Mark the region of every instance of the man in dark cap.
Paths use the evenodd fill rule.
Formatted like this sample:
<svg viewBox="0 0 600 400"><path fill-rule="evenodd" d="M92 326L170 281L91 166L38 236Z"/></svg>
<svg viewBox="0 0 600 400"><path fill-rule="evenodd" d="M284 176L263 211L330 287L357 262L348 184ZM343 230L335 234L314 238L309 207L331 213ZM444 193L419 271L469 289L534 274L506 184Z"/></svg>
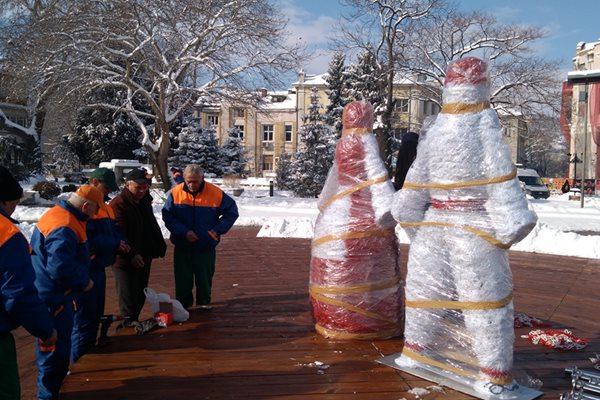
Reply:
<svg viewBox="0 0 600 400"><path fill-rule="evenodd" d="M13 220L11 216L20 200L23 190L19 184L5 167L0 166L0 230L0 372L0 399L20 399L20 386L15 343L11 331L22 325L28 332L37 337L42 347L51 348L56 341L56 333L52 319L48 310L39 297L34 282L35 276L29 251L29 245L26 239L15 225L17 221Z"/></svg>
<svg viewBox="0 0 600 400"><path fill-rule="evenodd" d="M130 247L130 252L126 255L118 254L116 262L113 266L120 312L130 323L138 320L145 301L144 290L148 285L151 263L154 258L164 257L166 250L166 245L160 228L153 213L152 204L152 197L149 193L150 186L145 172L140 169L133 169L125 175L125 187L110 203L115 213L117 223Z"/></svg>
<svg viewBox="0 0 600 400"><path fill-rule="evenodd" d="M122 234L116 224L115 214L111 207L107 206L106 210L100 210L88 220L86 229L90 255L90 277L94 283L92 290L84 293L77 302L77 308L75 312L72 337L71 360L76 361L91 348L96 344L100 320L104 313L105 303L106 277L105 268L114 264L117 253L128 254L129 246L124 242ZM107 168L97 168L90 174L90 184L100 190L104 196L105 202L109 200L108 194L118 190L114 172Z"/></svg>

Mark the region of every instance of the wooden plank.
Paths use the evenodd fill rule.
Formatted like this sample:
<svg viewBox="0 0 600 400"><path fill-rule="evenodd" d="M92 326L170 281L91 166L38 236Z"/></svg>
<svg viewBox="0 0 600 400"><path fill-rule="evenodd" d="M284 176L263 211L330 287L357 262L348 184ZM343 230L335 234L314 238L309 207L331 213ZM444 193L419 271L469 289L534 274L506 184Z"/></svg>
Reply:
<svg viewBox="0 0 600 400"><path fill-rule="evenodd" d="M112 338L112 344L102 349L95 349L75 364L63 387L62 399L92 400L141 398L149 399L266 399L387 399L416 398L409 391L415 388L426 388L433 383L375 362L380 357L399 352L402 348L402 339L363 341L327 340L315 333L308 298L308 275L310 259L310 240L300 239L256 238L257 229L235 229L224 237L219 247L213 293L215 306L212 312L191 311L190 321L154 331L144 336L136 336L132 329L124 329ZM590 335L590 345L582 352L564 353L537 346L520 337L530 330L525 328L516 330L515 351L515 376L521 379L536 378L542 380L543 399L554 399L570 388L570 380L563 369L575 365L582 368L591 367L588 357L600 350L599 327L592 317L600 304L593 295L600 282L600 261L527 253L509 252L515 280L515 310L550 321L556 326L568 327ZM35 399L35 370L32 338L20 328L16 333L24 400ZM172 248L170 245L167 256L153 264L150 285L155 291L173 293ZM107 312L117 312L113 277L108 271ZM426 399L469 399L473 398L446 388L445 393L431 392ZM401 244L401 260L404 271L409 247ZM146 306L141 318L150 318L150 312ZM317 362L323 363L329 368L318 368Z"/></svg>

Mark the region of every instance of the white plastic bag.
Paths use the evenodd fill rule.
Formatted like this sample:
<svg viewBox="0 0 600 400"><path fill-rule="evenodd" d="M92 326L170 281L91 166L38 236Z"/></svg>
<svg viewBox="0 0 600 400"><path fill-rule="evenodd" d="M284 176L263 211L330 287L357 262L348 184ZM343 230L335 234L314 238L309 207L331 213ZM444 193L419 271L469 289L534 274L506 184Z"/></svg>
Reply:
<svg viewBox="0 0 600 400"><path fill-rule="evenodd" d="M152 313L154 314L159 311L159 302L168 302L172 304L173 308L173 322L183 322L189 320L189 313L182 305L179 301L175 299L171 299L169 295L165 293L157 293L151 288L148 287L143 290L151 307Z"/></svg>

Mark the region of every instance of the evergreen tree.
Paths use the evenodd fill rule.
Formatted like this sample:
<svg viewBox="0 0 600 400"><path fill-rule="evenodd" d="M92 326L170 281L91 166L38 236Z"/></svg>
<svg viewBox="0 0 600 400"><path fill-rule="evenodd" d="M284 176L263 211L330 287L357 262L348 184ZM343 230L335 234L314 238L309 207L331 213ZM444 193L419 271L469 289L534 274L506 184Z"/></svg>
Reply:
<svg viewBox="0 0 600 400"><path fill-rule="evenodd" d="M293 167L292 156L290 153L282 153L279 158L276 169L276 185L279 190L292 190L293 186L292 175L293 171Z"/></svg>
<svg viewBox="0 0 600 400"><path fill-rule="evenodd" d="M219 147L217 141L214 128L210 127L204 129L200 128L198 121L191 119L188 125L183 127L177 137L178 141L178 147L172 151L172 155L169 159L169 163L174 166L182 169L189 164L198 164L203 168L205 173L221 176L223 172L223 158Z"/></svg>
<svg viewBox="0 0 600 400"><path fill-rule="evenodd" d="M27 166L28 153L24 146L13 135L8 135L4 136L0 136L0 165L4 166L9 169L17 180L22 180L26 179L30 176L30 172Z"/></svg>
<svg viewBox="0 0 600 400"><path fill-rule="evenodd" d="M337 138L341 137L342 125L342 116L343 108L349 101L347 94L347 79L345 73L345 55L341 52L336 52L333 57L329 65L328 75L326 79L328 86L327 93L329 100L329 104L326 109L325 116L325 122L329 125L333 127Z"/></svg>
<svg viewBox="0 0 600 400"><path fill-rule="evenodd" d="M304 123L299 132L304 148L297 152L294 162L292 164L293 172L290 180L294 194L300 197L316 197L321 191L327 176L329 170L333 163L336 142L335 135L331 127L324 123L323 115L320 112L321 106L319 102L318 90L313 87L311 95L311 104L309 107L309 113L304 118Z"/></svg>
<svg viewBox="0 0 600 400"><path fill-rule="evenodd" d="M349 98L356 100L365 100L371 103L374 109L376 119L381 113L384 100L382 93L384 93L382 89L382 82L385 81L385 76L381 73L381 69L377 61L373 55L369 50L364 50L358 57L358 63L351 65L348 69L348 82Z"/></svg>
<svg viewBox="0 0 600 400"><path fill-rule="evenodd" d="M124 113L112 113L100 108L83 107L77 113L74 132L63 138L64 142L78 157L82 164L92 164L96 165L103 161L107 161L114 158L127 159L136 159L135 151L142 146L139 139L140 133L136 125ZM97 89L87 97L86 101L91 104L96 103L105 103L109 104L119 102L125 95L113 89Z"/></svg>
<svg viewBox="0 0 600 400"><path fill-rule="evenodd" d="M242 139L240 139L241 133L240 128L234 127L229 129L228 133L228 137L221 149L221 153L223 157L223 175L236 175L243 176L247 161L246 160Z"/></svg>

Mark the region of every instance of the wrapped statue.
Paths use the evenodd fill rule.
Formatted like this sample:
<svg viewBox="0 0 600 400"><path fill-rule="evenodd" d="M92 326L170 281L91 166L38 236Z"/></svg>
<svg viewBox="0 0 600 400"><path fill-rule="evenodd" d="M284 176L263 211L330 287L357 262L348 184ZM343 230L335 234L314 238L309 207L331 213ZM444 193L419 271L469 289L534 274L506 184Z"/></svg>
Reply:
<svg viewBox="0 0 600 400"><path fill-rule="evenodd" d="M335 161L329 173L318 202L320 212L315 226L310 273L310 293L316 330L325 337L341 339L365 339L394 337L401 333L402 309L400 279L398 264L398 249L394 231L396 223L390 213L394 190L386 169L380 158L376 139L372 132L373 122L373 107L367 102L357 101L345 106L343 113L343 133L336 146Z"/></svg>
<svg viewBox="0 0 600 400"><path fill-rule="evenodd" d="M495 399L518 398L520 388L512 376L514 330L513 325L512 279L507 250L513 244L523 239L535 226L538 216L528 207L528 203L516 177L516 171L496 112L489 107L489 77L486 62L469 56L454 62L449 66L445 79L442 111L419 141L417 156L407 175L403 188L394 195L392 214L406 232L411 242L408 260L405 293L406 298L405 341L402 353L396 360L397 366L429 369L458 381L486 398Z"/></svg>

